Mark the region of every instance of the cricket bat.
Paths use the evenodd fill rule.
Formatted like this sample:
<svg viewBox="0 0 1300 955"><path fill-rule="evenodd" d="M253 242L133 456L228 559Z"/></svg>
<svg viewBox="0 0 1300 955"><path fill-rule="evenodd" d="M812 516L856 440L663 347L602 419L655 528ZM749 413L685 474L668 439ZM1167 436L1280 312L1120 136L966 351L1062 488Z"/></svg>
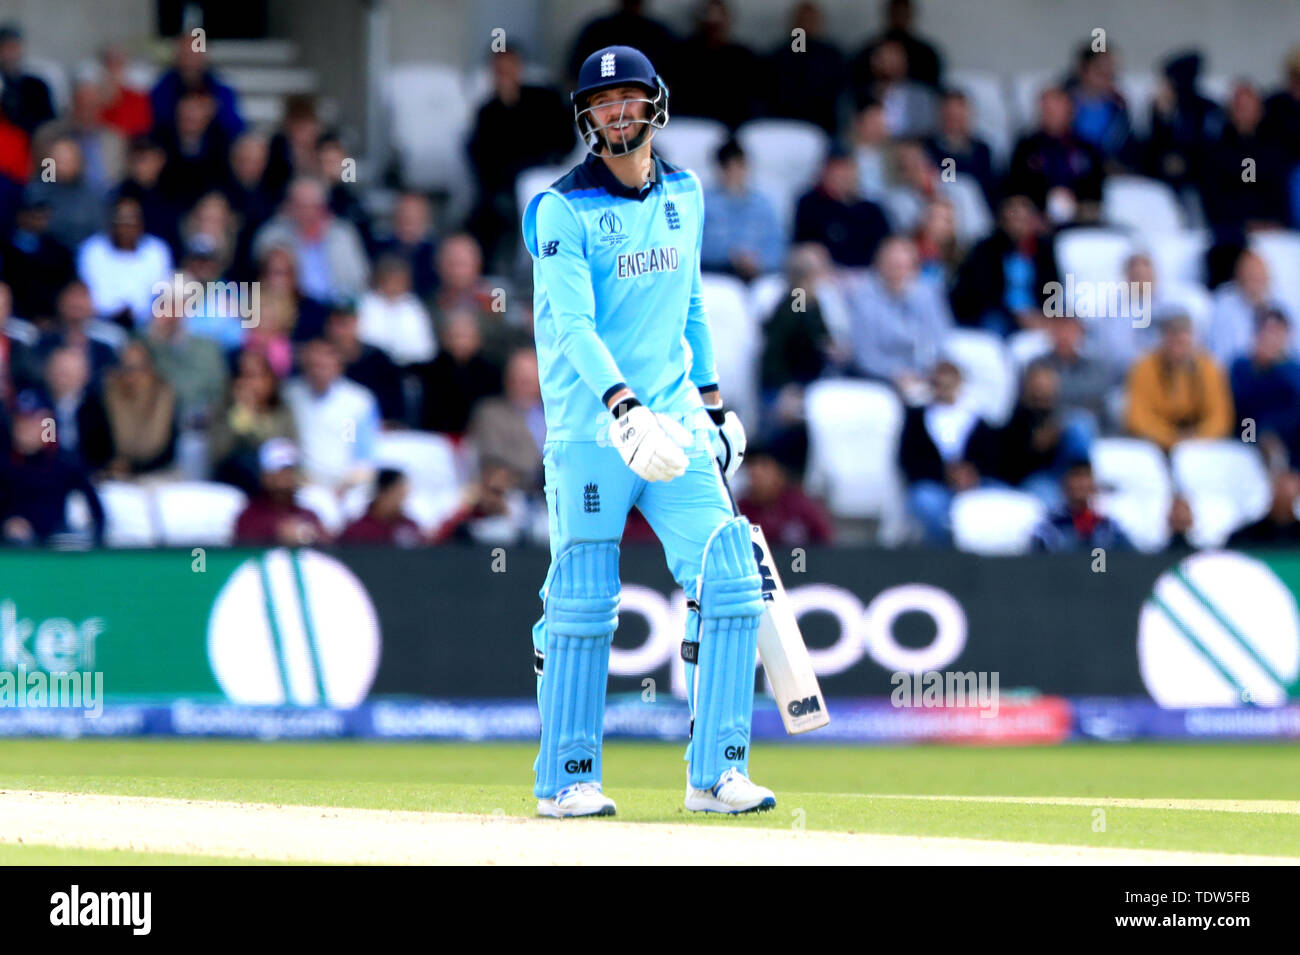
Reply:
<svg viewBox="0 0 1300 955"><path fill-rule="evenodd" d="M762 529L758 524L751 524L753 549L762 579L764 608L757 635L758 651L788 734L797 735L828 725L830 717L803 638Z"/></svg>

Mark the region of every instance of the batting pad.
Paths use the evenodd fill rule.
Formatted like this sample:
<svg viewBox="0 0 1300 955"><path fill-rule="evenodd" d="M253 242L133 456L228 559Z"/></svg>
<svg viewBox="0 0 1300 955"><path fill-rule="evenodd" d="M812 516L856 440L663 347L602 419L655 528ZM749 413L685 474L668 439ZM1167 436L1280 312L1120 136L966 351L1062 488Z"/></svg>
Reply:
<svg viewBox="0 0 1300 955"><path fill-rule="evenodd" d="M711 788L726 769L734 766L746 773L754 692L757 629L763 610L761 580L753 554L749 521L738 516L721 525L706 544L699 590L699 643L691 681L693 724L692 739L687 751L690 785L698 790Z"/></svg>
<svg viewBox="0 0 1300 955"><path fill-rule="evenodd" d="M535 796L549 798L560 789L577 781L601 781L601 744L610 646L617 623L619 602L618 545L612 542L589 542L572 545L558 557L550 575L544 602L545 649L541 661L539 701L542 728L540 749L534 768L536 773Z"/></svg>

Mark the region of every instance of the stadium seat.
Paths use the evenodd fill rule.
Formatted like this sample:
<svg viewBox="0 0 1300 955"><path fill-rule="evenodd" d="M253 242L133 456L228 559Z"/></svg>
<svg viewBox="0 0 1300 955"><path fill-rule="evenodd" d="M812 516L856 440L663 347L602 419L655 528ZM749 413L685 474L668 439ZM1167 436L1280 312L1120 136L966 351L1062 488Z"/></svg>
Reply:
<svg viewBox="0 0 1300 955"><path fill-rule="evenodd" d="M879 518L881 540L885 543L899 543L906 527L901 478L896 461L903 416L902 403L892 388L878 382L844 379L827 379L810 384L804 394L809 433L808 489L824 497L833 515L844 518Z"/></svg>
<svg viewBox="0 0 1300 955"><path fill-rule="evenodd" d="M461 73L454 67L421 63L405 63L392 68L387 77L386 88L393 143L400 157L403 177L409 187L446 193L457 211L467 210L473 191L464 144L471 125L470 105L464 94Z"/></svg>
<svg viewBox="0 0 1300 955"><path fill-rule="evenodd" d="M1041 329L1026 329L1013 333L1007 340L1007 349L1011 359L1017 381L1025 368L1036 359L1045 356L1051 349L1051 341L1047 332Z"/></svg>
<svg viewBox="0 0 1300 955"><path fill-rule="evenodd" d="M484 64L467 71L462 77L463 93L468 106L475 114L493 95L493 84L491 70L488 65ZM552 78L549 70L543 65L535 63L524 63L523 68L523 83L535 85L548 85Z"/></svg>
<svg viewBox="0 0 1300 955"><path fill-rule="evenodd" d="M331 534L338 534L350 518L344 511L338 497L334 491L322 485L306 484L298 489L295 495L295 502L300 506L312 511Z"/></svg>
<svg viewBox="0 0 1300 955"><path fill-rule="evenodd" d="M1075 282L1120 282L1124 280L1124 263L1135 248L1131 237L1120 230L1097 227L1069 228L1058 234L1055 243L1055 250L1062 283L1065 282L1067 273L1072 274Z"/></svg>
<svg viewBox="0 0 1300 955"><path fill-rule="evenodd" d="M1063 72L1060 68L1031 70L1012 77L1011 85L1013 113L1012 120L1017 134L1024 134L1037 126L1039 97L1043 90L1060 80Z"/></svg>
<svg viewBox="0 0 1300 955"><path fill-rule="evenodd" d="M160 542L155 520L154 508L149 490L145 487L128 482L108 481L98 485L97 490L106 518L105 543L110 547L146 547L155 546Z"/></svg>
<svg viewBox="0 0 1300 955"><path fill-rule="evenodd" d="M1151 257L1157 280L1162 283L1171 282L1205 284L1205 255L1211 241L1209 230L1182 230L1177 232L1143 235L1141 246Z"/></svg>
<svg viewBox="0 0 1300 955"><path fill-rule="evenodd" d="M962 91L969 101L973 132L988 143L996 164L1005 164L1009 158L1012 144L1012 122L1007 106L1007 97L1000 77L995 73L976 70L949 70L945 76L947 85Z"/></svg>
<svg viewBox="0 0 1300 955"><path fill-rule="evenodd" d="M454 490L444 492L414 491L408 496L404 512L427 534L432 533L457 510L461 501L460 492Z"/></svg>
<svg viewBox="0 0 1300 955"><path fill-rule="evenodd" d="M796 120L762 119L744 123L736 134L748 157L752 185L774 202L779 220L787 233L793 220L794 208L800 195L809 189L818 178L829 147L829 141L824 131L810 123Z"/></svg>
<svg viewBox="0 0 1300 955"><path fill-rule="evenodd" d="M1131 124L1136 135L1145 137L1149 132L1152 101L1159 81L1155 73L1123 73L1117 78L1116 85L1123 96L1127 106Z"/></svg>
<svg viewBox="0 0 1300 955"><path fill-rule="evenodd" d="M1170 456L1174 484L1187 500L1192 509L1194 524L1188 536L1191 543L1198 547L1220 547L1233 531L1262 517L1268 510L1272 495L1270 483L1262 458L1257 448L1237 440L1188 439L1175 445Z"/></svg>
<svg viewBox="0 0 1300 955"><path fill-rule="evenodd" d="M1026 553L1031 546L1033 530L1046 516L1045 505L1033 495L1011 489L989 488L966 491L955 495L951 508L951 517L954 541L958 550L985 555L1013 555Z"/></svg>
<svg viewBox="0 0 1300 955"><path fill-rule="evenodd" d="M377 465L398 470L405 474L413 490L438 492L455 489L460 485L459 469L454 446L448 438L440 434L414 431L390 431L381 433L376 440L375 459Z"/></svg>
<svg viewBox="0 0 1300 955"><path fill-rule="evenodd" d="M784 301L789 290L789 282L784 273L768 273L756 278L750 283L748 293L748 307L751 318L757 327L761 328L774 312L778 304Z"/></svg>
<svg viewBox="0 0 1300 955"><path fill-rule="evenodd" d="M1268 267L1274 299L1284 307L1291 322L1300 321L1300 232L1288 231L1256 232L1249 241L1250 248L1263 258Z"/></svg>
<svg viewBox="0 0 1300 955"><path fill-rule="evenodd" d="M1126 437L1097 438L1091 449L1091 462L1099 491L1097 504L1100 511L1114 520L1139 550L1152 552L1164 549L1169 539L1168 517L1173 494L1171 480L1164 452L1153 443L1141 439Z"/></svg>
<svg viewBox="0 0 1300 955"><path fill-rule="evenodd" d="M715 361L721 390L728 404L736 410L743 420L753 420L758 408L757 389L757 361L761 335L749 308L748 291L743 282L734 276L706 272L702 276L702 292L714 343Z"/></svg>
<svg viewBox="0 0 1300 955"><path fill-rule="evenodd" d="M996 334L979 330L958 328L950 331L944 341L941 351L944 356L962 369L964 380L962 400L970 404L992 426L1001 426L1010 414L1015 401L1018 384L1005 345Z"/></svg>
<svg viewBox="0 0 1300 955"><path fill-rule="evenodd" d="M1153 233L1176 233L1183 229L1183 217L1176 194L1168 184L1147 177L1128 175L1114 175L1106 178L1103 188L1102 219L1107 224L1131 229L1141 235Z"/></svg>
<svg viewBox="0 0 1300 955"><path fill-rule="evenodd" d="M664 129L656 131L654 137L654 149L672 164L689 169L697 174L705 188L711 188L717 180L716 151L728 138L728 130L722 123L711 119L691 117L674 117Z"/></svg>
<svg viewBox="0 0 1300 955"><path fill-rule="evenodd" d="M233 541L235 521L247 504L247 497L243 491L229 485L202 481L185 481L158 485L153 489L163 545L172 546L210 545L227 546Z"/></svg>

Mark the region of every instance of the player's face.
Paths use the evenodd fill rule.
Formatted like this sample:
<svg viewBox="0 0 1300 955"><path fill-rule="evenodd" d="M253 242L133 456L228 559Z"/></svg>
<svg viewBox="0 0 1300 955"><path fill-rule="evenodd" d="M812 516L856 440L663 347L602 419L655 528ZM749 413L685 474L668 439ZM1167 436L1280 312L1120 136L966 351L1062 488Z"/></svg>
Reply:
<svg viewBox="0 0 1300 955"><path fill-rule="evenodd" d="M611 146L617 146L636 137L640 131L642 124L634 121L647 119L650 105L645 91L637 87L629 86L603 90L593 95L590 102L591 112L596 124L606 128L602 131ZM635 99L642 102L627 102Z"/></svg>

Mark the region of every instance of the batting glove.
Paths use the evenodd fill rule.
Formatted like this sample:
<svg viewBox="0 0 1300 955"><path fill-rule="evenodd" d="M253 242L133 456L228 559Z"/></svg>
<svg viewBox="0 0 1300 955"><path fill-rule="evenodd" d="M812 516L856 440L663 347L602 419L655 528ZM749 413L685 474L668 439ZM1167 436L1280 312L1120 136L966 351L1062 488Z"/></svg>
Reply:
<svg viewBox="0 0 1300 955"><path fill-rule="evenodd" d="M688 466L688 459L683 448L691 437L682 426L667 416L656 413L638 403L629 408L630 401L619 403L614 410L615 419L610 426L610 439L629 468L646 481L667 481L682 475Z"/></svg>
<svg viewBox="0 0 1300 955"><path fill-rule="evenodd" d="M747 445L747 440L744 427L735 411L725 411L720 407L706 409L717 428L712 437L714 456L728 480L734 475L742 463Z"/></svg>

